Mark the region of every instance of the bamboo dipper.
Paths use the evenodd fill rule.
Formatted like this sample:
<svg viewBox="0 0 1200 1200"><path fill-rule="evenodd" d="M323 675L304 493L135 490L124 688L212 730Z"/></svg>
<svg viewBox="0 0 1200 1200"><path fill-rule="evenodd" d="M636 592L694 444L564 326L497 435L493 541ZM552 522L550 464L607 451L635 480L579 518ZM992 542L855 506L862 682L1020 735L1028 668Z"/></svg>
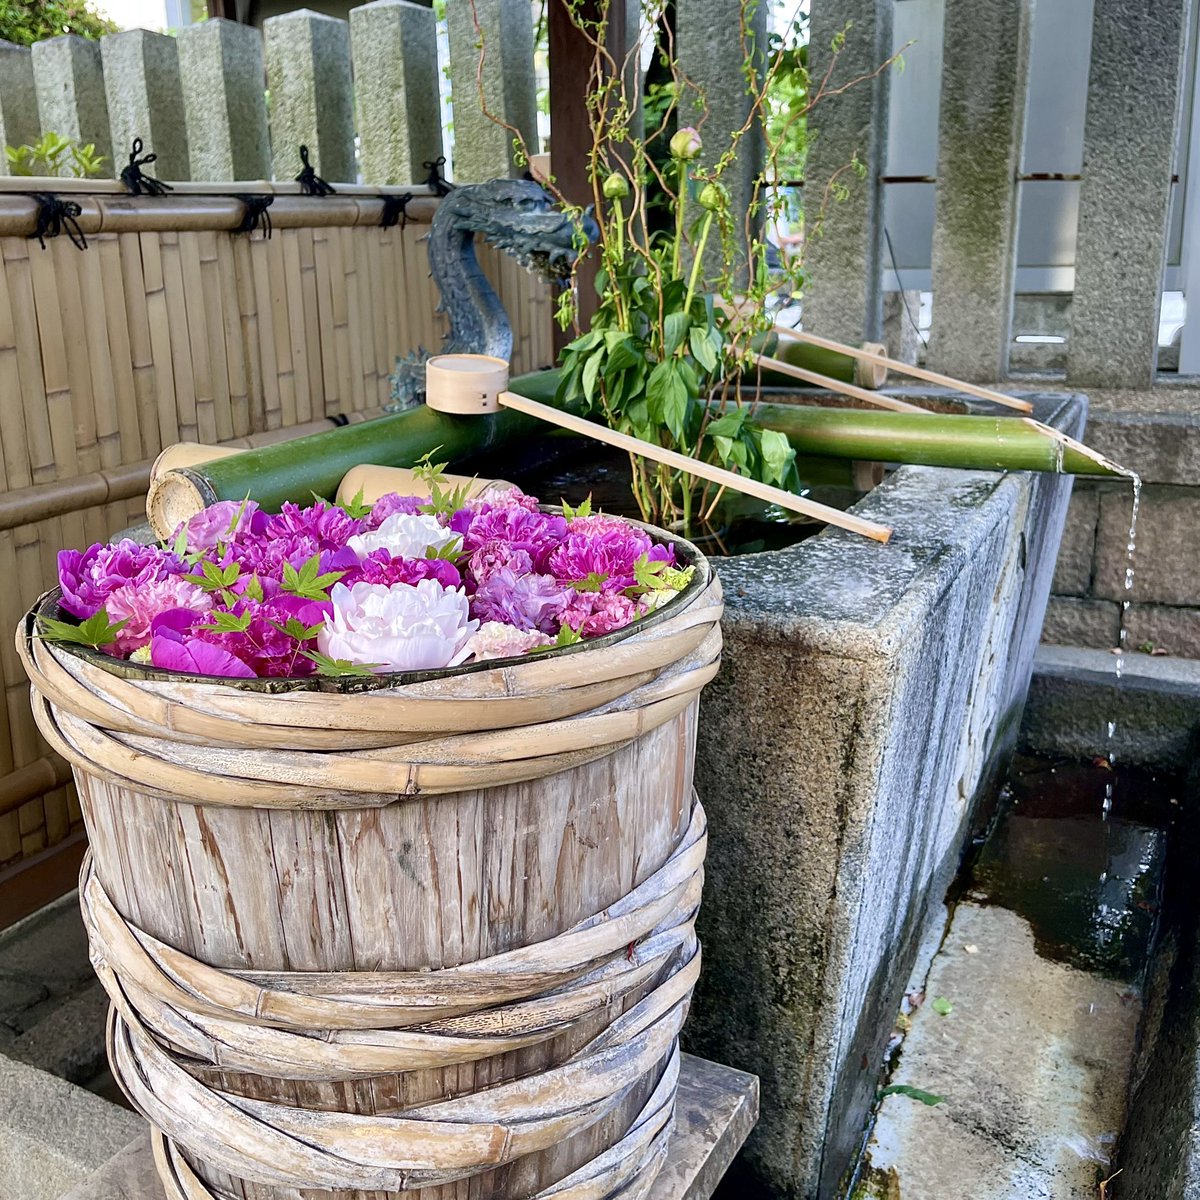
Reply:
<svg viewBox="0 0 1200 1200"><path fill-rule="evenodd" d="M426 403L432 409L449 414L466 415L493 413L502 407L512 409L708 481L881 542L887 542L892 532L889 528L681 454L575 416L508 391L509 366L505 360L487 355L456 354L431 357L426 364Z"/></svg>

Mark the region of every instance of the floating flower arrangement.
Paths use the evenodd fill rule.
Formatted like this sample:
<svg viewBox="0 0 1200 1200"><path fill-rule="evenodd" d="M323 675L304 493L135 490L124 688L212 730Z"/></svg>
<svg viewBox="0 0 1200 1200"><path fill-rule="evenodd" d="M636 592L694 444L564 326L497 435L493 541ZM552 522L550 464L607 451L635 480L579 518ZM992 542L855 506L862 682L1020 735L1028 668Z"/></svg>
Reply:
<svg viewBox="0 0 1200 1200"><path fill-rule="evenodd" d="M429 468L430 497L387 495L371 505L285 504L279 514L267 514L252 501L215 503L180 527L171 545L144 545L129 539L59 553L59 609L73 620L39 617L39 631L45 639L92 646L111 656L155 668L231 678L300 678L313 675L352 676L423 671L533 653L594 638L625 628L674 598L690 581L694 568L678 563L674 547L626 520L590 511L590 502L552 512L515 487L492 488L475 497L440 486L438 468Z"/></svg>

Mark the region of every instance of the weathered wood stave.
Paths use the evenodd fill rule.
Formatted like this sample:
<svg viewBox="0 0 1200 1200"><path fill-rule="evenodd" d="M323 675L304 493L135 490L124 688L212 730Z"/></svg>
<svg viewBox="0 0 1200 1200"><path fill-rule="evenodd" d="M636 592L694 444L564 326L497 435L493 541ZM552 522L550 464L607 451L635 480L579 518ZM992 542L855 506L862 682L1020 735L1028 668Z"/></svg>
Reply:
<svg viewBox="0 0 1200 1200"><path fill-rule="evenodd" d="M703 818L690 793L698 694L719 660L720 587L708 578L675 616L601 651L535 660L364 696L251 694L208 685L119 678L63 650L18 636L43 732L74 764L93 852L82 894L98 971L116 1006L110 1041L115 1070L141 1109L166 1133L155 1150L168 1196L244 1200L376 1200L401 1193L424 1200L507 1200L540 1194L560 1200L644 1195L666 1149L681 1025L700 958L692 929L702 876ZM449 1113L449 1131L424 1157L410 1149ZM462 971L488 962L486 1003ZM450 732L431 731L429 710L444 706ZM542 698L554 716L531 721ZM544 955L560 955L550 976Z"/></svg>

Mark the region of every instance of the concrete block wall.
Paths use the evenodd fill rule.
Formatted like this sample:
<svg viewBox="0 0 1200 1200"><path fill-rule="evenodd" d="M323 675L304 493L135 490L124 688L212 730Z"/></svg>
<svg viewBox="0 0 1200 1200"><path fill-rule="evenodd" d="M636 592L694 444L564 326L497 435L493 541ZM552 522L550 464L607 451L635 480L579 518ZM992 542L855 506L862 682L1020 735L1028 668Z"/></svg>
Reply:
<svg viewBox="0 0 1200 1200"><path fill-rule="evenodd" d="M1076 480L1042 636L1045 643L1104 649L1118 645L1124 604L1127 650L1157 648L1175 656L1200 659L1200 386L1161 386L1151 391L1098 390L1089 392L1091 407L1087 436L1088 444L1139 474L1143 481L1133 553L1127 555L1132 509L1132 488L1124 482ZM1131 587L1125 588L1127 565L1133 568Z"/></svg>

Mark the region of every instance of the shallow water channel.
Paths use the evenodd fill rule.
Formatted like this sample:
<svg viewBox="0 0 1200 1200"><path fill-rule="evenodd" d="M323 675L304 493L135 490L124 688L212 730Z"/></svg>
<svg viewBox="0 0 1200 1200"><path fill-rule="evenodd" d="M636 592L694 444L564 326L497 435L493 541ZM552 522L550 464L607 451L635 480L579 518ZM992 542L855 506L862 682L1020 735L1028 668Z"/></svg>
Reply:
<svg viewBox="0 0 1200 1200"><path fill-rule="evenodd" d="M1196 838L1183 777L1111 765L1102 757L1083 763L1019 756L983 815L947 901L947 919L930 940L899 1018L865 1155L847 1193L857 1200L1007 1200L1012 1197L1076 1200L1148 1196L1124 1165L1162 1154L1129 1120L1155 1091L1159 1040L1188 1024L1194 996L1175 968L1182 947L1194 945L1199 894L1194 886Z"/></svg>

